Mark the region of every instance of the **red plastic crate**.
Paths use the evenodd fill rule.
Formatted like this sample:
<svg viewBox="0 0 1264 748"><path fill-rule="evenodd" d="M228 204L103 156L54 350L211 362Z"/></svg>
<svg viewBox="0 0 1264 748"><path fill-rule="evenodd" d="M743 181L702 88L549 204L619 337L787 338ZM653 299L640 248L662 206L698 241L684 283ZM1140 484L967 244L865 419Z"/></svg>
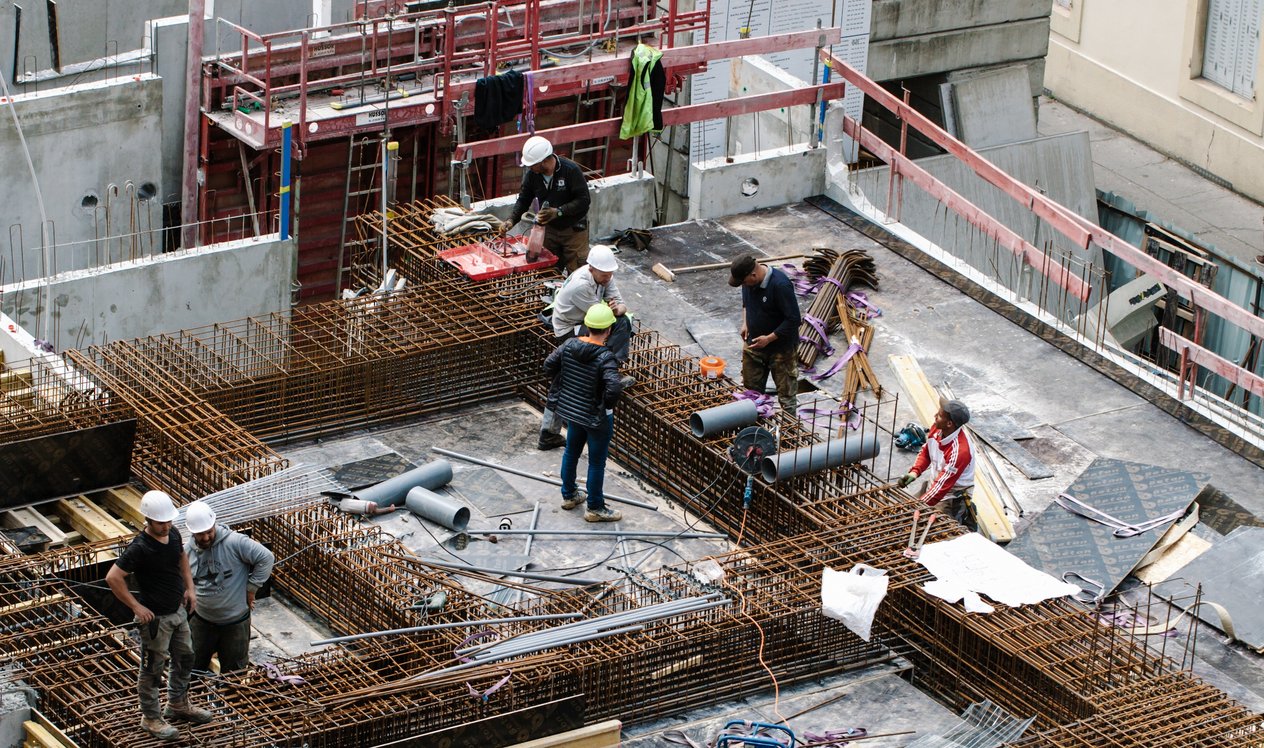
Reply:
<svg viewBox="0 0 1264 748"><path fill-rule="evenodd" d="M547 268L556 264L558 258L547 250L543 250L537 261L527 263L525 251L525 237L507 237L507 241L520 247L520 254L516 251L506 256L492 249L485 243L481 242L462 246L440 252L438 256L455 267L463 274L476 281L502 277L514 272L523 272Z"/></svg>

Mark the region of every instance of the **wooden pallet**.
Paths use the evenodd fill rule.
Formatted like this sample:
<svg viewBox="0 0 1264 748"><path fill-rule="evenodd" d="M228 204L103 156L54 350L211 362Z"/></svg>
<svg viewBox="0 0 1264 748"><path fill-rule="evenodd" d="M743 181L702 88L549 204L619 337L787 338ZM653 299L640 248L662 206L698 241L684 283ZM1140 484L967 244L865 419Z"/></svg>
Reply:
<svg viewBox="0 0 1264 748"><path fill-rule="evenodd" d="M975 474L975 486L973 497L980 532L994 542L1004 543L1014 539L1014 532L1011 522L1005 512L1001 492L1007 489L994 465L982 455L982 442L971 435L976 453L974 464ZM920 423L929 429L939 408L939 392L931 385L914 356L890 355L889 361Z"/></svg>

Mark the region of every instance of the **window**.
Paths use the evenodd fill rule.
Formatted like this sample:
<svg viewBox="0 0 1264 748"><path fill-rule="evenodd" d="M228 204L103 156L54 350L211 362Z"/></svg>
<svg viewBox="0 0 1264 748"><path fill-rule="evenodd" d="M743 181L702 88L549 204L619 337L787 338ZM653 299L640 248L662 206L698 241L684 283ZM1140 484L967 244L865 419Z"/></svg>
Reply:
<svg viewBox="0 0 1264 748"><path fill-rule="evenodd" d="M1255 80L1260 43L1259 34L1263 0L1208 0L1202 77L1246 99L1254 99Z"/></svg>

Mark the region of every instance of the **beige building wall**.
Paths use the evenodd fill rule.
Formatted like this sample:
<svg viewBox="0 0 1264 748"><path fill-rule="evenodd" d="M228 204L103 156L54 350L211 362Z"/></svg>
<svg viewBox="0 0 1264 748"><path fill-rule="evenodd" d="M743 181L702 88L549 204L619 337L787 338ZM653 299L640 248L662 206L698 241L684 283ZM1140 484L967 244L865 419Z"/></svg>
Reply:
<svg viewBox="0 0 1264 748"><path fill-rule="evenodd" d="M1054 0L1044 85L1056 98L1126 131L1163 152L1229 183L1235 190L1264 203L1264 105L1260 98L1264 74L1257 63L1252 98L1242 97L1202 77L1209 0Z"/></svg>

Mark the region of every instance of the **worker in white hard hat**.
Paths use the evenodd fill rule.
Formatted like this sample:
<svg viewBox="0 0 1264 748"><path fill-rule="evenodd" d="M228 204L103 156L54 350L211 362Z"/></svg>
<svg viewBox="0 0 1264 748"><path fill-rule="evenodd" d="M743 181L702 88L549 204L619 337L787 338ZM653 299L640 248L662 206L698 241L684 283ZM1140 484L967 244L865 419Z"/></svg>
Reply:
<svg viewBox="0 0 1264 748"><path fill-rule="evenodd" d="M141 648L141 664L138 681L142 729L161 740L179 739L179 730L169 721L178 720L201 724L211 721L214 714L189 703L188 690L194 659L189 620L197 605L189 562L179 531L173 527L177 512L169 495L161 491L149 491L142 496L139 509L146 521L143 529L123 551L107 573L106 580L115 597L132 611L139 629ZM167 685L168 705L160 710L160 686L168 660L171 664ZM133 595L128 587L128 579L134 577L140 596Z"/></svg>
<svg viewBox="0 0 1264 748"><path fill-rule="evenodd" d="M612 246L598 244L592 247L585 265L569 275L555 296L552 306L552 327L556 343L560 345L570 338L587 334L584 324L585 313L599 302L607 304L615 316L615 321L604 344L611 352L621 370L628 360L632 332L631 316L615 281L615 275L618 265ZM562 420L557 416L553 407L554 396L552 392L543 414L538 449L545 450L554 449L564 445L565 440L561 435ZM626 373L621 376L624 389L634 384L636 378Z"/></svg>
<svg viewBox="0 0 1264 748"><path fill-rule="evenodd" d="M197 599L197 608L190 618L195 670L209 670L212 655L217 655L221 673L245 669L249 664L249 645L251 630L251 613L255 605L255 595L270 577L275 561L275 555L260 543L218 522L214 510L203 501L195 501L186 508L185 525L192 537L185 543Z"/></svg>
<svg viewBox="0 0 1264 748"><path fill-rule="evenodd" d="M546 228L544 247L559 258L559 264L572 273L586 262L589 250L588 213L590 205L590 197L582 168L574 162L555 154L551 143L545 137L533 136L524 143L521 159L525 170L518 198L506 229L516 225L529 210L533 200L537 200L540 207L535 220Z"/></svg>

